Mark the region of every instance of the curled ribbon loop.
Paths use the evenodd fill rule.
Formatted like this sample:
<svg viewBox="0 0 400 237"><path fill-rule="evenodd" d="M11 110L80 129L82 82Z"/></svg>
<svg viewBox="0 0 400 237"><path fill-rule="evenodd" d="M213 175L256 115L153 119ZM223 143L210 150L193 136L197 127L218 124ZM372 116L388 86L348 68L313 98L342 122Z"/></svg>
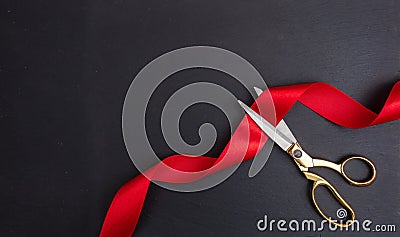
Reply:
<svg viewBox="0 0 400 237"><path fill-rule="evenodd" d="M202 156L175 155L165 158L162 162L172 168L187 172L193 172L193 175L187 175L180 177L172 177L168 174L168 170L156 165L147 171L148 177L152 177L150 181L143 175L139 175L121 187L115 196L109 208L99 237L130 237L134 231L140 215L151 180L156 181L178 183L185 183L192 182L233 165L239 160L235 158L235 152L227 152L229 145L235 148L239 154L245 153L243 161L253 158L267 139L257 125L246 115L239 125L228 144L218 158ZM286 115L294 104L298 101L321 116L338 125L349 128L362 128L400 119L400 81L394 85L380 113L376 114L339 90L325 83L319 82L315 83L294 85L270 88L269 90L275 105L277 124ZM244 134L250 137L250 143L242 144ZM263 96L262 94L257 100L258 106L263 106ZM256 110L256 103L251 107ZM208 172L200 172L206 170Z"/></svg>

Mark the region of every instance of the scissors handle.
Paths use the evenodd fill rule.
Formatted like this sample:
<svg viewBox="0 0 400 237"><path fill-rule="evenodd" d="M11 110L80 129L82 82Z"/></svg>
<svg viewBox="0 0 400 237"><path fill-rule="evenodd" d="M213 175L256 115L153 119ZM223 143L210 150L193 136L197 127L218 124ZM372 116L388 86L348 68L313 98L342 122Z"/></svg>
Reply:
<svg viewBox="0 0 400 237"><path fill-rule="evenodd" d="M314 205L320 214L329 222L340 227L346 227L352 225L355 219L355 213L351 206L346 202L343 198L331 184L323 178L316 174L306 171L302 173L304 173L307 179L314 181L312 188L312 198ZM316 199L315 196L315 190L321 186L327 187L336 199L340 204L343 207L350 212L350 219L344 223L343 222L339 222L336 220L331 219L329 216L324 213L318 204Z"/></svg>
<svg viewBox="0 0 400 237"><path fill-rule="evenodd" d="M362 187L363 186L367 186L371 184L375 181L376 177L376 169L374 164L368 159L364 157L358 156L355 156L347 158L340 163L339 164L331 162L326 160L320 159L313 159L314 167L325 167L330 168L336 171L342 175L351 185ZM351 178L346 174L345 169L346 164L352 160L359 160L365 163L369 166L371 173L370 171L371 176L365 181L358 181Z"/></svg>

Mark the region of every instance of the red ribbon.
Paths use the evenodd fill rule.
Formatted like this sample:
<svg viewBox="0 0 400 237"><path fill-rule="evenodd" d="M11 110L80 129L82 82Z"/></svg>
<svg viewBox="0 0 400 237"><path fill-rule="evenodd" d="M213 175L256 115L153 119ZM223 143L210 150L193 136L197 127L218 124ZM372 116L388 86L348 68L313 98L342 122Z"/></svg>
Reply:
<svg viewBox="0 0 400 237"><path fill-rule="evenodd" d="M328 84L319 82L315 83L286 86L270 88L270 93L275 106L277 123L285 116L294 104L298 101L323 117L341 126L349 128L361 128L400 119L400 80L393 87L380 113L376 114L337 89ZM162 162L172 168L180 171L191 172L184 175L177 175L171 176L170 170L159 164L146 171L146 176L155 181L178 183L185 183L194 181L243 161L253 158L267 139L255 123L246 115L239 125L225 149L217 159L203 156L175 155L165 158ZM131 237L138 221L149 186L150 180L143 175L138 175L119 189L112 202L106 216L101 232L99 237ZM257 100L257 104L253 104L252 108L257 110L257 106L265 106L267 93L263 93Z"/></svg>

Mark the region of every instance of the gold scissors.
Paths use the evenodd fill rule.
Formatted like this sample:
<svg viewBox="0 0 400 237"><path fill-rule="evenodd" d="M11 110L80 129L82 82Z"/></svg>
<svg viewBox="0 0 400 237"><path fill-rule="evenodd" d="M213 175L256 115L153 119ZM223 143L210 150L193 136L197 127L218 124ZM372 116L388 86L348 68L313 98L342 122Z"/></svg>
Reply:
<svg viewBox="0 0 400 237"><path fill-rule="evenodd" d="M317 167L326 167L334 170L340 174L352 185L361 187L362 186L367 186L373 183L376 178L376 169L374 164L368 159L364 157L358 156L349 157L340 163L334 163L330 161L321 159L313 158L305 152L299 144L287 125L282 119L276 127L271 124L260 115L239 100L238 101L239 103L254 122L260 127L262 131L287 153L291 156L301 171L307 179L313 181L312 190L312 200L319 213L329 222L341 227L346 227L352 225L355 219L355 214L352 208L329 182L320 176L309 171L310 168ZM324 186L328 188L333 195L345 209L349 210L351 214L350 219L344 223L333 220L322 211L315 198L315 190L320 186ZM366 163L371 168L372 174L370 178L363 182L352 180L345 172L344 166L351 160L359 160ZM259 96L262 93L261 89L255 87L256 92Z"/></svg>

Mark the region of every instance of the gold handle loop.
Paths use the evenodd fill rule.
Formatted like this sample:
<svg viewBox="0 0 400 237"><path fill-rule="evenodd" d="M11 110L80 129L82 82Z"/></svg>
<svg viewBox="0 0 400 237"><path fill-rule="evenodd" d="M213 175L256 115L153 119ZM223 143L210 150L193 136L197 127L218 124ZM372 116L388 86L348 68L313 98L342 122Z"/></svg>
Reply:
<svg viewBox="0 0 400 237"><path fill-rule="evenodd" d="M314 204L316 208L323 218L327 220L329 222L340 227L346 227L352 225L355 219L355 213L351 206L346 202L332 185L327 181L321 177L313 173L307 172L303 172L307 178L308 179L312 181L314 181L312 188L312 199ZM315 195L315 190L320 186L324 186L328 188L335 198L341 205L343 207L347 210L350 211L351 217L351 218L344 223L333 220L328 216L324 213L317 203Z"/></svg>
<svg viewBox="0 0 400 237"><path fill-rule="evenodd" d="M351 185L358 186L367 186L371 184L375 181L377 172L376 171L375 165L368 159L364 157L358 156L354 156L346 159L340 163L338 164L334 163L330 161L319 159L313 159L313 163L314 167L324 167L332 169L340 173ZM347 163L352 160L360 160L367 164L370 168L371 172L371 176L367 181L361 182L351 179L345 172L344 168Z"/></svg>
<svg viewBox="0 0 400 237"><path fill-rule="evenodd" d="M340 172L343 176L351 185L358 186L367 186L371 184L375 181L376 177L376 169L374 164L368 159L364 157L358 156L353 156L355 157L350 157L344 160L340 165ZM350 178L345 172L344 168L347 162L351 161L352 160L360 160L366 163L370 168L372 173L371 177L367 180L363 182L356 181Z"/></svg>

